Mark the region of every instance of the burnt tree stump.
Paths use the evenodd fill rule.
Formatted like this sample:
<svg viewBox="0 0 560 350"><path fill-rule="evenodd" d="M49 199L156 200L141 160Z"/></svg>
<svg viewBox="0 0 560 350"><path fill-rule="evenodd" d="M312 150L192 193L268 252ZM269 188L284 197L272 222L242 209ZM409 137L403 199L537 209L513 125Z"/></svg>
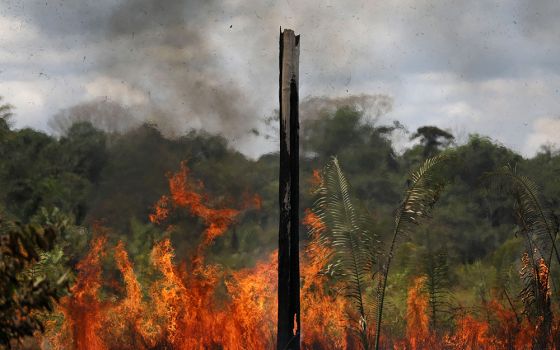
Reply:
<svg viewBox="0 0 560 350"><path fill-rule="evenodd" d="M300 284L299 261L299 107L299 35L296 36L292 30L287 29L280 32L279 92L280 108L280 159L279 182L279 203L280 209L279 230L278 265L278 321L277 350L300 349Z"/></svg>

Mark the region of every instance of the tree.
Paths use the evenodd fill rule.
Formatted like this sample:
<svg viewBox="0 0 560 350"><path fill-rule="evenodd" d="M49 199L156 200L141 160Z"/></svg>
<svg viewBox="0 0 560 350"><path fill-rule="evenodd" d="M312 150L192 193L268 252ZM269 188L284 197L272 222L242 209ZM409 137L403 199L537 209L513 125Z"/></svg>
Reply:
<svg viewBox="0 0 560 350"><path fill-rule="evenodd" d="M417 129L417 131L409 138L412 140L416 139L420 139L420 142L424 148L424 158L430 157L435 155L443 148L448 147L452 143L454 139L453 135L437 127L433 126L424 126Z"/></svg>
<svg viewBox="0 0 560 350"><path fill-rule="evenodd" d="M11 125L11 119L13 115L13 107L11 104L3 103L3 99L0 95L0 136L4 131L9 131Z"/></svg>
<svg viewBox="0 0 560 350"><path fill-rule="evenodd" d="M58 300L68 283L68 273L50 274L40 267L50 265L60 260L60 253L53 255L49 254L55 246L55 242L60 230L60 226L49 224L43 226L35 224L24 225L7 219L4 214L0 211L0 306L0 346L9 346L27 336L32 336L34 332L44 330L39 313L52 311L53 300Z"/></svg>
<svg viewBox="0 0 560 350"><path fill-rule="evenodd" d="M96 128L89 122L76 122L68 130L66 135L60 139L60 145L64 151L61 155L63 163L74 173L86 178L93 183L97 182L108 156L106 147L107 139L107 135L102 131Z"/></svg>

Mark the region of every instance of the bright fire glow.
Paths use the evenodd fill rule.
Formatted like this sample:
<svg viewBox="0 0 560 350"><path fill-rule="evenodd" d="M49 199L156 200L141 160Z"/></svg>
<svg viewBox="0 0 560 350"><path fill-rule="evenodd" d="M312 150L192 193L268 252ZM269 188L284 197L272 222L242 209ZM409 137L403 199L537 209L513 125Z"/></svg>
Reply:
<svg viewBox="0 0 560 350"><path fill-rule="evenodd" d="M277 251L259 262L252 268L232 271L204 262L205 251L217 237L223 235L238 217L243 209L211 208L207 196L201 194L202 184L191 180L187 166L182 164L180 171L169 177L169 193L158 200L149 219L154 223L163 225L173 211L183 209L204 222L205 226L200 243L192 257L190 265L177 263L170 239L163 239L154 245L150 258L152 266L160 274L156 278L140 283L123 242L110 247L106 234L100 234L91 241L89 252L77 266L77 280L71 289L71 295L63 299L57 307L64 319L61 326L49 321L45 340L55 349L103 350L108 349L275 349L277 309ZM489 349L530 348L535 334L535 327L525 320L520 323L516 320L516 314L494 300L486 305L487 320L467 314L455 320L455 332L438 335L431 329L428 314L429 300L424 288L426 276L414 279L408 292L406 319L406 339L392 339L389 333L382 338L383 348L406 349ZM357 333L350 329L348 318L352 313L352 304L348 302L341 285L323 273L329 261L330 249L321 244L318 237L311 237L301 256L301 329L303 349L360 349ZM302 222L315 236L328 229L318 216L308 209ZM537 272L543 289L548 290L548 268L541 262ZM260 196L244 195L243 207L261 208ZM111 262L121 276L115 280L104 277L105 266ZM322 181L318 172L314 172L312 183L318 184ZM496 320L498 325L492 333L490 317Z"/></svg>

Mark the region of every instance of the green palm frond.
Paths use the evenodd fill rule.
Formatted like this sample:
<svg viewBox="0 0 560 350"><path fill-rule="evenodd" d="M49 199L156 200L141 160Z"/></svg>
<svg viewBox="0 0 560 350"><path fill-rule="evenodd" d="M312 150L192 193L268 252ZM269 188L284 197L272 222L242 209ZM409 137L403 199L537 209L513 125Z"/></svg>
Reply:
<svg viewBox="0 0 560 350"><path fill-rule="evenodd" d="M560 256L556 244L556 240L559 229L559 224L558 219L554 212L544 205L540 195L538 187L532 180L525 176L519 175L514 167L506 166L499 169L491 175L500 180L505 180L505 184L513 194L516 206L515 210L519 227L526 239L530 240L529 244L536 250L541 257L545 259L547 265L549 266L553 254L556 258L557 262L560 263Z"/></svg>
<svg viewBox="0 0 560 350"><path fill-rule="evenodd" d="M323 171L323 182L317 192L318 196L313 209L327 228L318 237L322 244L332 248L331 263L329 272L338 275L346 284L346 295L355 307L359 318L352 321L365 349L369 348L368 331L370 316L372 312L372 307L366 296L366 286L371 285L375 274L378 251L376 249L378 242L374 233L367 229L368 219L356 206L356 201L351 198L350 187L337 159L333 158L325 167Z"/></svg>
<svg viewBox="0 0 560 350"><path fill-rule="evenodd" d="M449 268L447 251L442 248L434 250L429 246L424 258L425 272L427 278L425 287L428 293L429 299L430 324L433 331L438 331L438 327L443 324L446 316L449 316L450 303L449 274Z"/></svg>
<svg viewBox="0 0 560 350"><path fill-rule="evenodd" d="M405 191L403 199L396 211L395 216L395 223L392 240L387 255L387 259L383 272L382 281L379 289L376 326L375 345L375 349L379 349L379 343L383 313L383 309L385 293L390 265L398 239L411 235L415 227L421 223L422 219L429 217L431 211L437 201L444 186L444 182L437 178L437 169L448 158L448 154L441 154L434 157L426 159L421 166L410 174L408 182L408 187Z"/></svg>
<svg viewBox="0 0 560 350"><path fill-rule="evenodd" d="M436 178L436 168L448 157L445 155L440 155L435 157L427 159L418 169L410 174L409 182L409 186L405 193L404 198L400 205L397 209L395 217L395 226L394 233L395 239L405 236L412 233L414 227L418 225L422 219L428 217L433 207L439 198L439 196L444 187L444 183Z"/></svg>
<svg viewBox="0 0 560 350"><path fill-rule="evenodd" d="M557 249L556 240L559 228L558 218L553 211L544 205L537 185L530 179L517 173L516 169L511 166L505 166L490 174L497 182L500 189L506 189L511 192L515 201L515 212L520 232L525 239L526 251L522 258L522 267L520 274L523 286L519 296L524 305L524 313L535 322L538 331L534 341L535 348L547 348L552 319L549 279L553 254L560 265L560 256Z"/></svg>

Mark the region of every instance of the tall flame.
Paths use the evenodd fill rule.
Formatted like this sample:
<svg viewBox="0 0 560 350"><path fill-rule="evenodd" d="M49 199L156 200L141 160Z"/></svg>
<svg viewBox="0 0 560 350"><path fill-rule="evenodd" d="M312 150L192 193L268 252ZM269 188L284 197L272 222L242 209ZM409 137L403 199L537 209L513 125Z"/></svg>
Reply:
<svg viewBox="0 0 560 350"><path fill-rule="evenodd" d="M150 263L160 276L141 285L123 242L110 246L105 234L98 235L91 242L90 252L77 265L77 280L71 289L71 295L61 300L57 308L65 320L60 328L55 322L49 322L46 340L52 349L77 349L81 350L130 349L270 349L275 347L277 308L277 250L271 253L251 268L229 271L222 267L206 263L204 257L206 249L218 236L223 235L238 218L243 209L212 208L208 196L201 194L202 184L189 178L189 169L182 163L180 171L168 177L170 193L158 199L150 218L153 223L164 224L174 210L183 209L202 220L206 226L190 265L178 263L170 239L164 239L154 244L150 256ZM537 326L526 319L520 321L514 311L506 308L494 299L485 305L487 317L483 320L467 313L456 320L454 332L436 336L430 325L427 312L429 300L424 290L425 277L418 277L412 283L407 296L407 316L406 339L392 339L390 333L381 340L395 349L522 349L531 347ZM352 305L345 296L343 287L324 273L332 255L330 248L322 244L318 236L328 228L312 210L307 210L302 223L309 228L312 236L301 255L301 287L302 349L360 349L357 335L349 326L348 315L352 313ZM104 278L103 273L111 258L121 278L116 282ZM538 267L539 281L548 292L548 269L542 261ZM244 195L244 207L260 208L260 197ZM314 174L314 183L322 182L318 172ZM498 325L493 325L490 319L496 320ZM558 330L560 324L555 324L553 329Z"/></svg>
<svg viewBox="0 0 560 350"><path fill-rule="evenodd" d="M101 260L105 255L106 236L101 236L94 239L91 244L91 249L84 259L78 263L76 268L78 272L76 284L70 290L72 296L61 300L61 305L66 318L66 328L71 331L74 347L75 349L94 350L101 350L106 348L102 339L100 333L103 328L103 306L98 298L98 294L102 284L101 275L102 271Z"/></svg>
<svg viewBox="0 0 560 350"><path fill-rule="evenodd" d="M427 314L428 304L428 297L423 290L427 278L424 276L416 278L413 283L413 286L409 289L407 299L407 325L406 334L411 350L422 349L427 348L431 337L429 326L429 319Z"/></svg>

